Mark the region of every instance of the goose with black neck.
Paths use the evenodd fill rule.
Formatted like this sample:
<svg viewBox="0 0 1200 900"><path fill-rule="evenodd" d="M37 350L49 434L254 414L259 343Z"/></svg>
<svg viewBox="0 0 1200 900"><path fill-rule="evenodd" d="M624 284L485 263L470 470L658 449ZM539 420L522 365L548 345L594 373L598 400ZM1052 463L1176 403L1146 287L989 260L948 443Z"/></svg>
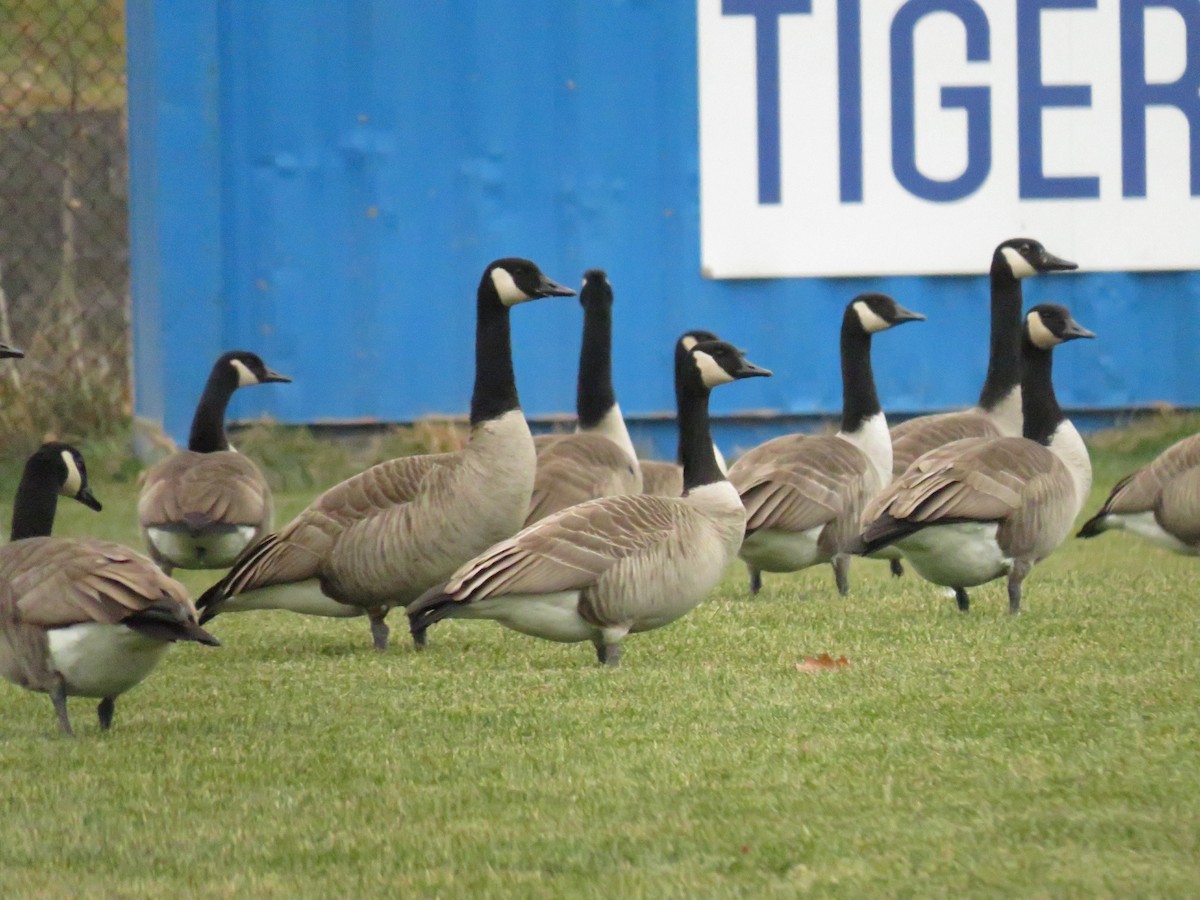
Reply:
<svg viewBox="0 0 1200 900"><path fill-rule="evenodd" d="M139 494L138 509L139 522L147 552L168 576L174 568L209 569L228 568L246 547L270 529L272 522L272 497L269 484L257 464L231 447L224 427L227 406L237 388L270 383L289 383L291 379L268 368L257 354L247 351L231 351L220 356L212 368L194 414L187 449L163 460L147 472Z"/></svg>
<svg viewBox="0 0 1200 900"><path fill-rule="evenodd" d="M430 590L407 608L411 630L419 640L429 626L445 618L491 619L524 634L564 643L591 641L602 664L617 667L626 635L662 627L692 610L720 578L740 543L746 515L742 504L717 463L710 438L708 409L710 390L719 384L772 374L747 361L738 349L721 341L701 341L678 360L675 376L684 482L683 496L624 495L597 499L559 511L499 543L459 568L446 583Z"/></svg>
<svg viewBox="0 0 1200 900"><path fill-rule="evenodd" d="M196 611L184 587L161 572L150 560L113 542L51 537L59 496L68 496L96 511L102 509L89 487L84 459L77 449L64 443L46 443L27 460L14 504L10 543L0 548L0 674L9 681L51 697L62 733L73 736L67 708L68 696L99 697L98 716L102 730L111 726L116 698L143 680L159 661L170 644L181 641L215 645L219 642L198 625Z"/></svg>
<svg viewBox="0 0 1200 900"><path fill-rule="evenodd" d="M1030 309L1023 326L1022 437L966 438L927 452L871 504L863 518L867 523L855 547L855 552L870 552L882 546L895 545L926 580L954 589L960 611L969 610L968 588L1007 575L1010 613L1020 612L1023 581L1034 565L1063 543L1091 488L1091 465L1083 440L1058 404L1052 382L1052 350L1063 342L1095 336L1076 322L1064 306L1044 303Z"/></svg>
<svg viewBox="0 0 1200 900"><path fill-rule="evenodd" d="M574 434L536 436L537 472L526 525L568 506L603 496L638 493L642 490L641 470L613 388L612 371L612 322L613 290L604 270L592 269L585 272L580 298L584 318L576 394L577 430Z"/></svg>
<svg viewBox="0 0 1200 900"><path fill-rule="evenodd" d="M860 517L868 501L890 482L892 469L891 446L886 420L878 398L871 361L872 335L907 322L923 320L924 316L906 309L885 294L871 293L858 296L845 308L840 334L843 405L840 430L833 436L787 435L775 438L743 454L728 473L747 510L746 536L739 553L748 568L751 593L760 591L762 572L793 572L828 561L832 566L839 595L845 596L849 589L849 544L860 531Z"/></svg>
<svg viewBox="0 0 1200 900"><path fill-rule="evenodd" d="M1048 252L1041 243L1030 238L1011 238L999 244L994 250L990 267L990 334L987 372L975 407L967 410L916 417L898 424L891 429L893 448L893 475L898 478L919 455L951 441L969 437L993 438L1022 435L1021 361L1023 281L1039 274L1076 270L1077 265ZM901 575L900 554L894 547L888 547L873 556L892 560L892 574Z"/></svg>
<svg viewBox="0 0 1200 900"><path fill-rule="evenodd" d="M512 363L510 307L544 297L573 296L576 292L551 280L530 259L504 258L487 265L476 292L475 375L470 407L470 436L465 448L457 452L400 458L381 463L327 490L286 526L248 547L227 575L200 597L203 623L220 613L272 608L325 617L368 616L375 648L386 649L388 639L387 612L445 579L468 558L519 529L528 510L536 464L532 437L520 406Z"/></svg>

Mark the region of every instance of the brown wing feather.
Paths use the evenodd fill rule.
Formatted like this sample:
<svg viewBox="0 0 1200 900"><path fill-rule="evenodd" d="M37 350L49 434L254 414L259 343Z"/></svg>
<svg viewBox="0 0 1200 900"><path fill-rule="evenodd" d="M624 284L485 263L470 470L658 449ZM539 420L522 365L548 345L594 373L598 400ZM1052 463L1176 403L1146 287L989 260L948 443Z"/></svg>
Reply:
<svg viewBox="0 0 1200 900"><path fill-rule="evenodd" d="M1192 546L1200 545L1200 465L1187 470L1170 479L1164 487L1155 510L1155 518L1166 531L1181 541Z"/></svg>
<svg viewBox="0 0 1200 900"><path fill-rule="evenodd" d="M1133 514L1154 510L1165 486L1174 479L1191 470L1200 468L1200 435L1195 435L1175 443L1151 462L1117 482L1098 514Z"/></svg>
<svg viewBox="0 0 1200 900"><path fill-rule="evenodd" d="M912 466L869 504L864 515L864 522L872 522L886 513L895 519L929 524L945 520L1001 521L1021 505L1023 492L1031 480L1061 464L1047 448L1023 438L968 438L931 451L914 461Z"/></svg>
<svg viewBox="0 0 1200 900"><path fill-rule="evenodd" d="M6 583L15 601L15 616L21 623L52 628L90 622L114 624L135 613L166 605L177 610L181 618L195 621L195 608L182 585L165 575L148 559L120 545L100 540L45 537L22 540L0 547L0 582Z"/></svg>
<svg viewBox="0 0 1200 900"><path fill-rule="evenodd" d="M305 580L319 576L321 561L326 558L336 541L349 529L368 526L376 520L401 514L401 508L423 492L431 479L442 480L461 464L461 453L454 453L398 458L377 465L328 489L294 519L276 533L267 535L246 550L215 589L225 597L276 584Z"/></svg>
<svg viewBox="0 0 1200 900"><path fill-rule="evenodd" d="M641 477L639 468L612 440L597 434L580 433L560 436L538 447L537 468L530 509L525 521L526 526L564 508L599 497L638 493L641 489Z"/></svg>
<svg viewBox="0 0 1200 900"><path fill-rule="evenodd" d="M623 559L646 551L672 538L681 519L694 514L682 500L644 495L628 495L606 498L572 507L544 520L493 546L490 550L458 569L440 593L459 602L472 602L503 594L542 593L582 589L595 582L608 568Z"/></svg>
<svg viewBox="0 0 1200 900"><path fill-rule="evenodd" d="M898 478L919 457L932 450L954 441L969 438L1001 438L1001 432L990 418L978 410L958 412L919 417L901 423L890 430L893 452L893 475Z"/></svg>
<svg viewBox="0 0 1200 900"><path fill-rule="evenodd" d="M259 467L246 456L232 451L205 453L184 451L168 458L148 471L139 496L138 513L140 523L143 527L181 523L189 516L202 516L211 521L268 528L271 515L270 489Z"/></svg>
<svg viewBox="0 0 1200 900"><path fill-rule="evenodd" d="M643 493L651 495L678 497L683 494L683 474L682 467L676 463L661 461L642 460L640 464L643 480Z"/></svg>
<svg viewBox="0 0 1200 900"><path fill-rule="evenodd" d="M763 528L801 532L831 522L845 510L847 484L861 480L870 474L871 464L863 453L847 441L833 436L788 435L767 442L743 455L730 470L729 479L738 491L746 508L748 533Z"/></svg>

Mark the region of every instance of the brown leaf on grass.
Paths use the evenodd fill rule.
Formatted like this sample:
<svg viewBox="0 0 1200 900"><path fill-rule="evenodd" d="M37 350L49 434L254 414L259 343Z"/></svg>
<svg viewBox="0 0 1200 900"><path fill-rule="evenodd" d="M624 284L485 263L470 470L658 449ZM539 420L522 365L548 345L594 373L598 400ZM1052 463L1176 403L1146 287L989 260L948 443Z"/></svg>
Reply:
<svg viewBox="0 0 1200 900"><path fill-rule="evenodd" d="M834 658L828 653L824 653L818 656L806 656L803 662L795 663L796 670L800 672L818 672L838 669L851 666L850 661L844 656Z"/></svg>

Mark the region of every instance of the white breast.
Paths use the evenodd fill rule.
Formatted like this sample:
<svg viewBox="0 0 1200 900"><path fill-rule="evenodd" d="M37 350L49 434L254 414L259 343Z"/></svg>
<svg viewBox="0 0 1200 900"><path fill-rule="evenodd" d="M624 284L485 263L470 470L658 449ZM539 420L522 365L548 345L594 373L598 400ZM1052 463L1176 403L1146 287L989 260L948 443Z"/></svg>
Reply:
<svg viewBox="0 0 1200 900"><path fill-rule="evenodd" d="M1070 473L1075 487L1075 504L1072 514L1072 519L1081 510L1089 495L1092 481L1092 470L1087 448L1078 432L1069 420L1063 420L1056 429L1050 440L1049 449L1063 462Z"/></svg>
<svg viewBox="0 0 1200 900"><path fill-rule="evenodd" d="M103 698L117 696L139 683L155 666L170 645L166 642L151 639L124 626L98 623L86 623L48 630L47 636L52 667L63 677L69 695Z"/></svg>
<svg viewBox="0 0 1200 900"><path fill-rule="evenodd" d="M896 544L922 577L936 584L951 587L969 587L985 583L1010 571L1013 561L1000 550L996 537L999 526L995 523L966 522L925 528L899 540Z"/></svg>

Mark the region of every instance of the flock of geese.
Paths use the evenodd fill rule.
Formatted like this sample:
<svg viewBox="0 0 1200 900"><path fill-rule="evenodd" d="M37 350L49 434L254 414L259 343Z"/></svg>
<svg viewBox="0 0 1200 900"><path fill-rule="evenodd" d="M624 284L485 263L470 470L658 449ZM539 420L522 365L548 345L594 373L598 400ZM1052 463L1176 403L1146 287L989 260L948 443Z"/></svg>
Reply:
<svg viewBox="0 0 1200 900"><path fill-rule="evenodd" d="M728 470L709 434L709 395L717 385L773 374L709 331L687 331L675 344L674 377L679 429L678 464L639 461L613 391L611 355L613 290L602 270L587 271L579 297L584 312L575 433L533 438L519 404L511 354L510 309L528 301L577 293L549 279L532 261L506 257L486 266L476 294L475 372L468 442L456 452L391 459L326 490L280 530L272 530L272 495L259 467L231 447L224 428L226 405L238 387L288 381L251 352L233 351L217 359L197 407L187 447L147 471L137 507L148 558L110 541L51 537L58 496L68 496L98 511L81 454L68 444L46 443L28 459L14 501L10 543L0 548L0 675L25 688L50 694L62 732L71 735L67 697L97 697L100 727L110 727L116 698L145 678L173 641L219 644L204 626L221 613L277 608L315 616L367 618L375 648L388 647L387 613L403 606L416 648L425 647L429 627L446 618L492 619L516 631L557 642L592 642L602 665L617 666L626 635L662 627L695 608L739 555L757 593L764 572L790 572L830 562L840 594L847 594L852 556L887 559L897 575L905 558L923 578L954 590L960 610L968 611L968 588L1007 576L1010 611L1019 612L1023 582L1033 566L1063 543L1090 490L1092 468L1082 439L1056 403L1051 354L1060 343L1094 336L1058 304L1040 304L1022 314L1022 278L1076 268L1030 239L1011 239L997 246L991 264L991 340L987 375L976 408L914 419L888 430L870 365L873 335L924 317L880 293L861 294L846 306L840 336L844 407L837 434L780 436L743 454ZM1119 483L1079 536L1126 528L1178 553L1200 554L1200 435L1180 442ZM171 574L176 569L229 569L195 604ZM22 353L0 344L0 358Z"/></svg>

